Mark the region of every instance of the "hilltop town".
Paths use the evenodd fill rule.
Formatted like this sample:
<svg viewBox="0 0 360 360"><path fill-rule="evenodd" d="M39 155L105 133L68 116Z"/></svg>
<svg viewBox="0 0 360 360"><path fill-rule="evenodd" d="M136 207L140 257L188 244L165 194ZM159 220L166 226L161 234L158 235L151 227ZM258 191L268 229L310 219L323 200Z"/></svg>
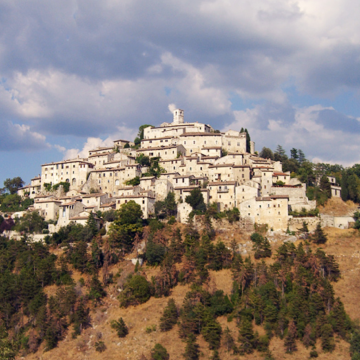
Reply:
<svg viewBox="0 0 360 360"><path fill-rule="evenodd" d="M281 162L259 157L255 151L255 143L247 138L247 133L233 130L222 132L215 130L209 125L196 122L184 122L184 110L176 109L173 114L173 121L156 126L142 126L138 146L128 140L115 140L113 146L90 150L87 158L75 158L41 165L41 174L31 180L31 184L19 189L18 194L35 200L30 210L36 210L46 219L57 223L48 227L51 233L72 222L85 224L90 212L119 209L121 205L132 200L141 206L144 220L155 214L155 203L164 200L169 192L174 192L177 205L177 221L185 223L193 209L185 200L192 190L199 188L206 204L216 204L218 211L225 211L235 208L239 209L241 219L251 224L266 224L270 230L285 230L292 225L289 211L310 211L316 209L316 201L309 201L306 195L306 184L300 182L296 177L292 178L290 172L283 172ZM329 177L332 197L340 197L341 188L335 184L335 178ZM65 194L63 183L69 184ZM296 220L293 225L297 226Z"/></svg>

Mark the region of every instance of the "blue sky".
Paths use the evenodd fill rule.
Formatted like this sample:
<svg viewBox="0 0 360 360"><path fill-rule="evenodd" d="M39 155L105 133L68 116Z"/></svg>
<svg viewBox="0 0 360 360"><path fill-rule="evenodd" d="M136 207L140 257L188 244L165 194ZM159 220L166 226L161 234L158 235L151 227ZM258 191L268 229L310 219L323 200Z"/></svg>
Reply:
<svg viewBox="0 0 360 360"><path fill-rule="evenodd" d="M8 177L21 176L26 182L39 173L41 164L86 154L91 148L109 144L116 138L134 139L138 126L145 123L157 125L172 118L170 110L175 106L185 110L185 120L205 122L220 130L231 128L236 130L246 126L259 151L264 145L273 149L280 143L287 150L293 147L302 149L310 160L350 165L360 161L360 104L359 100L360 78L360 3L347 0L329 0L324 7L323 1L255 0L251 2L243 0L185 0L181 2L170 0L108 0L104 1L82 0L46 1L42 0L0 1L0 149L1 153L0 184Z"/></svg>

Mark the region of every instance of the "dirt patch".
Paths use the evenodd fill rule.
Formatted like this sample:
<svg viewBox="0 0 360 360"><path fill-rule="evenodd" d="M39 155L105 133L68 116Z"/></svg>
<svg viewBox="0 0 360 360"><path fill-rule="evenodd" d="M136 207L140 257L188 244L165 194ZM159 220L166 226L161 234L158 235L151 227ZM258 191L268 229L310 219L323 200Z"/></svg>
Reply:
<svg viewBox="0 0 360 360"><path fill-rule="evenodd" d="M358 207L358 205L354 203L350 200L346 202L345 202L340 198L332 198L328 200L324 206L319 206L319 210L321 214L326 215L341 216L345 216L352 215L354 211L356 211Z"/></svg>

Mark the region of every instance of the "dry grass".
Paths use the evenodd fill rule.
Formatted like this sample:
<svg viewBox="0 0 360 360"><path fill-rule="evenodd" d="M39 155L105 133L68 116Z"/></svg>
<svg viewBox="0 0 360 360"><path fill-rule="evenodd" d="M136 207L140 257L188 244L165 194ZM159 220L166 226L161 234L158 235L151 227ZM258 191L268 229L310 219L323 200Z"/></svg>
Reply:
<svg viewBox="0 0 360 360"><path fill-rule="evenodd" d="M340 198L330 198L326 203L324 206L319 206L320 213L325 215L342 216L346 216L350 214L351 215L357 209L358 205L354 203L350 200L346 202L345 202Z"/></svg>

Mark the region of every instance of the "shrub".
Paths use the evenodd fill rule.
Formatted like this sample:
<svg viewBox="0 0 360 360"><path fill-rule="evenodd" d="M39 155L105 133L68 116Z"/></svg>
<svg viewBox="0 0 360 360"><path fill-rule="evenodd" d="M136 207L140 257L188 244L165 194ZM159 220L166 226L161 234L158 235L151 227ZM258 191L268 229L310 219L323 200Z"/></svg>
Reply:
<svg viewBox="0 0 360 360"><path fill-rule="evenodd" d="M148 262L149 265L157 265L161 263L165 255L165 251L166 251L165 247L159 244L154 243L153 241L149 241L147 244L146 249L146 258Z"/></svg>
<svg viewBox="0 0 360 360"><path fill-rule="evenodd" d="M95 342L95 349L96 351L101 353L105 351L106 349L105 343L102 341L97 341L99 342Z"/></svg>
<svg viewBox="0 0 360 360"><path fill-rule="evenodd" d="M121 338L125 337L128 333L128 328L125 323L122 317L117 321L115 320L111 321L111 327L116 330L118 336Z"/></svg>
<svg viewBox="0 0 360 360"><path fill-rule="evenodd" d="M137 274L132 276L131 276L125 284L122 292L119 296L120 306L122 307L126 307L130 305L135 305L144 303L150 299L151 293L150 283L142 276Z"/></svg>

